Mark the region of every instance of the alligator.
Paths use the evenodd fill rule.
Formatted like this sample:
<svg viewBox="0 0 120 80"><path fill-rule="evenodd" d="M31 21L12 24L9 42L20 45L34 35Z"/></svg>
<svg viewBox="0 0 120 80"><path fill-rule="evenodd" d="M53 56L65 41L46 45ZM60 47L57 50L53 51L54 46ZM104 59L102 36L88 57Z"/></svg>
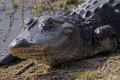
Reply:
<svg viewBox="0 0 120 80"><path fill-rule="evenodd" d="M119 36L120 30L120 22L119 24L120 18L120 0L87 0L87 1L81 4L75 9L73 9L73 11L56 13L50 14L36 18L32 17L25 20L26 25L25 27L17 37L17 38L12 41L9 46L9 52L5 54L1 59L0 57L0 65L2 65L6 64L11 61L12 61L17 57L21 59L32 59L32 58L37 60L41 63L52 66L55 66L59 64L73 60L80 59L92 56L98 54L98 53L109 52L115 51L119 49L119 45L120 41L119 42L120 34Z"/></svg>

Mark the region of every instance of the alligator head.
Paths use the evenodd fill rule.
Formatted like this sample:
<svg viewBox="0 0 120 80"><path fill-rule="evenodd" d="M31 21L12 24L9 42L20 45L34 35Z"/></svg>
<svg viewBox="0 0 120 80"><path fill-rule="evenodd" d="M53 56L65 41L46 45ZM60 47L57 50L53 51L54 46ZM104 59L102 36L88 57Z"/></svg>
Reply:
<svg viewBox="0 0 120 80"><path fill-rule="evenodd" d="M12 53L13 55L23 59L30 58L34 58L39 59L42 63L50 65L54 65L56 62L57 64L59 63L71 60L72 59L74 59L74 57L77 57L77 53L71 54L71 52L73 52L78 49L78 46L75 45L78 45L77 40L79 40L75 38L77 34L75 34L76 32L75 28L73 27L77 26L74 24L73 26L73 22L75 22L72 16L73 14L66 17L66 14L60 16L59 16L51 15L53 16L47 15L49 16L43 16L38 19L34 18L32 18L26 19L26 26L18 36L15 40L13 40L9 46L9 49L14 53ZM76 20L78 18L77 16ZM68 18L70 19L67 19Z"/></svg>

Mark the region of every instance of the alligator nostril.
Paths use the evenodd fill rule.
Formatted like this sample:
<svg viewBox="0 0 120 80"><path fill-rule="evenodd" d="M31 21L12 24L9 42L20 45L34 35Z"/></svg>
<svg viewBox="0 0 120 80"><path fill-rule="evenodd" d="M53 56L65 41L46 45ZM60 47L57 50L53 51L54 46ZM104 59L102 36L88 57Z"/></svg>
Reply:
<svg viewBox="0 0 120 80"><path fill-rule="evenodd" d="M10 43L9 48L19 48L28 47L30 45L28 41L26 39L20 38L15 39L13 42Z"/></svg>
<svg viewBox="0 0 120 80"><path fill-rule="evenodd" d="M34 41L34 38L31 38L30 41Z"/></svg>

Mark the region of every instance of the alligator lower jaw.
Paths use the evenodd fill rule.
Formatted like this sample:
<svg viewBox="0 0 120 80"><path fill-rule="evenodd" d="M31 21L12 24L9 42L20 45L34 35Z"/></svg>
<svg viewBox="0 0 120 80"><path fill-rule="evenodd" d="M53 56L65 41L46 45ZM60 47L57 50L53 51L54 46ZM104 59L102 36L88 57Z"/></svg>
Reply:
<svg viewBox="0 0 120 80"><path fill-rule="evenodd" d="M26 49L26 50L25 49L24 50L22 49L21 51L20 49L16 49L14 48L14 49L13 48L12 49L10 49L12 51L12 55L17 57L21 59L32 59L33 60L34 58L35 62L37 62L37 63L42 63L51 66L51 67L57 65L58 63L56 61L54 61L54 59L52 58L59 56L56 53L48 53L48 54L47 53L42 53L42 52L40 52L40 50L35 50L35 51L34 50L28 50ZM32 51L31 53L30 51ZM34 51L34 52L33 52Z"/></svg>

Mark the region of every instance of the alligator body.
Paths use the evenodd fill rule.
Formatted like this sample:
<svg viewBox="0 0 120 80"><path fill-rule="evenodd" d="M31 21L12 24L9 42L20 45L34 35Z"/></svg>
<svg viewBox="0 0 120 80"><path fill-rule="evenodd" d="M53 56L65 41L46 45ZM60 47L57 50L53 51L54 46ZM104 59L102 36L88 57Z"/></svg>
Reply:
<svg viewBox="0 0 120 80"><path fill-rule="evenodd" d="M9 49L12 53L6 54L7 57L2 58L0 64L6 63L8 58L12 59L8 56L14 57L13 56L24 59L30 58L34 58L38 60L42 63L53 66L58 64L72 60L79 59L92 56L102 52L110 52L116 50L117 50L119 41L120 33L120 22L119 24L120 18L120 0L87 0L86 2L80 5L75 9L71 12L62 13L58 13L50 15L42 16L38 19L34 18L30 18L26 20L26 28L22 30L22 31L14 41L9 45Z"/></svg>

